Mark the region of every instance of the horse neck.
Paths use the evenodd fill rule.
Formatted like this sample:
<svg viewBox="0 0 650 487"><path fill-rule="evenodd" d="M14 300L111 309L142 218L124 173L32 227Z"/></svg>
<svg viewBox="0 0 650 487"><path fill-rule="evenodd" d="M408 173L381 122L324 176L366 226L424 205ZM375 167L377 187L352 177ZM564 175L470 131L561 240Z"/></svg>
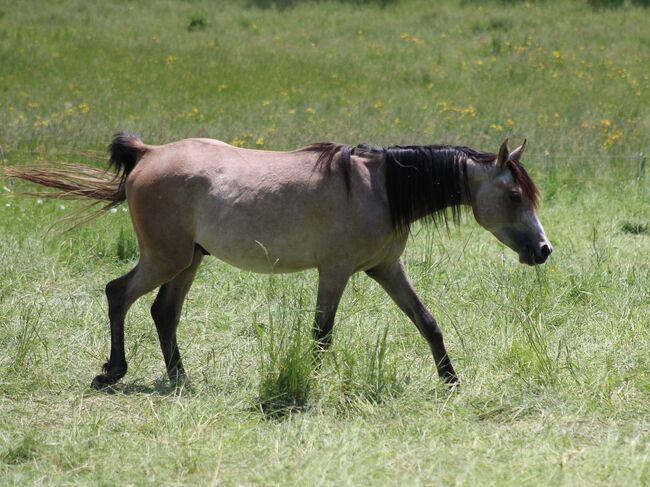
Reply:
<svg viewBox="0 0 650 487"><path fill-rule="evenodd" d="M465 161L467 177L461 183L463 186L462 197L463 199L462 204L466 206L472 206L472 194L475 194L479 186L487 180L494 178L497 174L499 169L496 165L488 163L477 162L469 158Z"/></svg>
<svg viewBox="0 0 650 487"><path fill-rule="evenodd" d="M459 221L461 205L471 203L466 193L465 179L467 158L452 147L444 146L414 146L404 147L396 146L386 149L386 186L393 224L397 230L407 230L414 221L424 218L430 218L435 222L443 222L447 224L449 210L454 221Z"/></svg>

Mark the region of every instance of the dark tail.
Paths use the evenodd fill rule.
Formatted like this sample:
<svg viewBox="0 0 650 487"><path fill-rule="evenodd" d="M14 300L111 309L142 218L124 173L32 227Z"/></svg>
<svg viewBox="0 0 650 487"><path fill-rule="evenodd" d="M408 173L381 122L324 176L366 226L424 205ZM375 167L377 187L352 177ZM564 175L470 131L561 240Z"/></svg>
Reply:
<svg viewBox="0 0 650 487"><path fill-rule="evenodd" d="M115 171L119 181L118 188L114 196L121 199L118 200L123 202L126 198L124 186L126 179L141 158L147 150L140 137L136 134L121 132L117 132L108 147L108 151L110 155L109 164Z"/></svg>
<svg viewBox="0 0 650 487"><path fill-rule="evenodd" d="M125 185L126 179L148 148L137 135L119 132L114 137L108 148L110 155L109 164L115 171L115 175L110 175L106 170L86 165L58 162L48 162L28 167L4 167L6 177L26 180L58 191L25 192L18 194L43 198L64 199L92 199L96 201L76 210L56 223L68 223L66 232L97 217L126 200ZM108 202L99 208L94 206L102 201Z"/></svg>
<svg viewBox="0 0 650 487"><path fill-rule="evenodd" d="M139 160L146 153L147 148L137 135L119 132L114 137L108 148L110 154L109 165L115 170L116 176L111 176L104 170L86 165L66 163L45 163L28 167L5 167L5 173L8 177L26 180L47 187L59 190L54 192L28 192L23 194L45 198L68 199L92 199L109 202L103 209L107 210L126 200L126 196L124 187L126 179Z"/></svg>

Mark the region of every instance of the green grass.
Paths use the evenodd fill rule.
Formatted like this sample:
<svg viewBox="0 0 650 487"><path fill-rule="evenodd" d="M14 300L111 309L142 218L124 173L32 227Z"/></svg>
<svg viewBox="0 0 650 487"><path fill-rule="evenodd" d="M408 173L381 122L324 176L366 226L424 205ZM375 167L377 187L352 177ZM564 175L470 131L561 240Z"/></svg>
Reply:
<svg viewBox="0 0 650 487"><path fill-rule="evenodd" d="M451 392L438 381L425 341L378 287L362 274L352 279L340 305L333 346L317 369L311 365L310 325L316 290L316 272L271 277L246 273L207 257L183 311L178 338L192 386L175 391L167 382L147 296L133 306L126 327L128 374L111 394L91 391L89 385L108 353L109 335L103 286L135 265L138 250L124 209L61 235L47 229L79 204L11 198L10 191L28 186L4 180L0 190L0 485L91 484L247 485L251 484L562 485L647 485L650 481L650 198L646 160L650 145L650 11L637 1L601 8L606 2L403 1L279 2L175 2L0 2L0 141L8 165L47 159L102 164L104 148L115 130L137 130L148 143L159 143L189 136L209 136L249 147L288 149L326 138L349 143L460 143L494 152L503 138L530 140L524 161L544 194L540 217L556 250L547 265L534 269L517 265L515 256L466 216L459 231L416 226L404 258L415 286L442 326L463 386Z"/></svg>

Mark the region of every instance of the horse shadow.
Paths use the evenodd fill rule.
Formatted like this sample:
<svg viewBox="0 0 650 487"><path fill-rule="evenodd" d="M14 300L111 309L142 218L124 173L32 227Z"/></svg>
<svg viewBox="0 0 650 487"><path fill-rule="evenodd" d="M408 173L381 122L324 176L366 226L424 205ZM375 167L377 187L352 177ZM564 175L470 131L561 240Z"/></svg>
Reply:
<svg viewBox="0 0 650 487"><path fill-rule="evenodd" d="M93 388L89 388L98 394L115 395L146 395L169 396L181 396L195 393L191 384L187 382L179 383L174 383L166 379L156 379L153 383L143 383L139 382L125 383L120 382L103 388L98 390Z"/></svg>

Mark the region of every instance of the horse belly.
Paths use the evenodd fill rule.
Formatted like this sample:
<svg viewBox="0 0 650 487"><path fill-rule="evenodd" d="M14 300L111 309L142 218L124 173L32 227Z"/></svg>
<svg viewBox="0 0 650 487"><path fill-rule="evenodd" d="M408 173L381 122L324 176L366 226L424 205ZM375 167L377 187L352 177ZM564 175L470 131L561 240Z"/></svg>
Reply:
<svg viewBox="0 0 650 487"><path fill-rule="evenodd" d="M212 255L230 264L242 269L264 273L279 273L294 272L317 267L324 239L322 229L313 224L318 218L305 210L296 212L266 204L227 204L222 201L217 204L207 204L201 213L197 223L196 242Z"/></svg>
<svg viewBox="0 0 650 487"><path fill-rule="evenodd" d="M286 235L279 238L268 234L257 238L249 236L237 236L240 232L227 227L221 227L220 231L209 234L203 232L197 239L197 243L213 256L241 269L262 273L281 273L296 272L318 266L318 259L313 245L307 245L305 239L291 237Z"/></svg>

